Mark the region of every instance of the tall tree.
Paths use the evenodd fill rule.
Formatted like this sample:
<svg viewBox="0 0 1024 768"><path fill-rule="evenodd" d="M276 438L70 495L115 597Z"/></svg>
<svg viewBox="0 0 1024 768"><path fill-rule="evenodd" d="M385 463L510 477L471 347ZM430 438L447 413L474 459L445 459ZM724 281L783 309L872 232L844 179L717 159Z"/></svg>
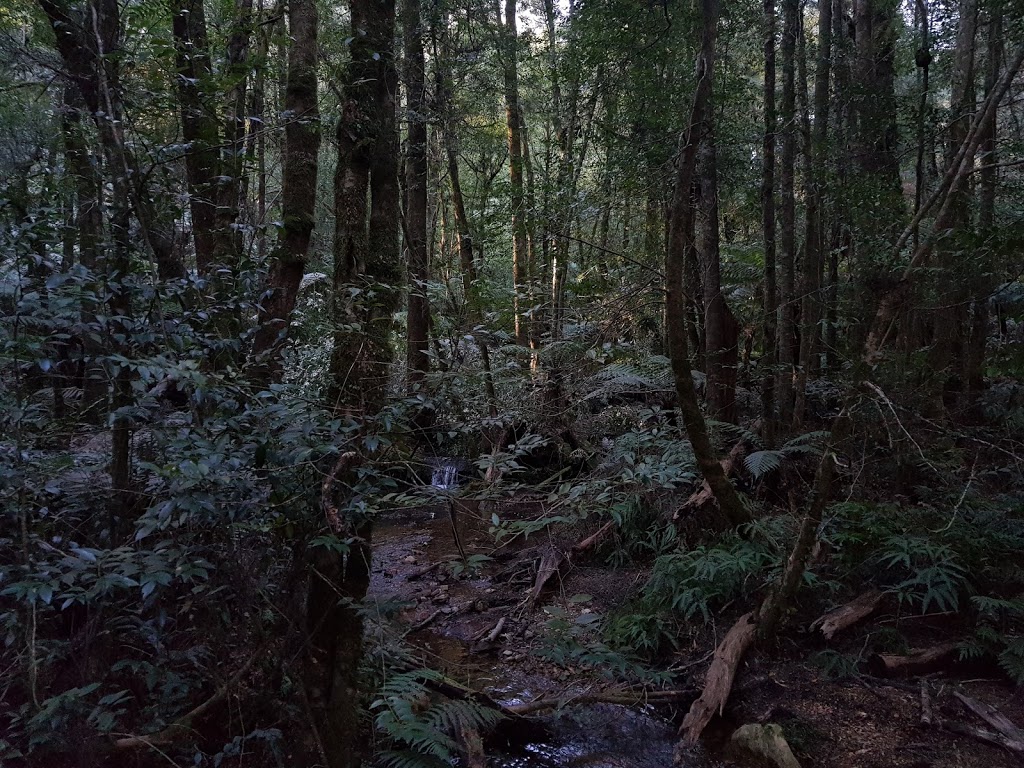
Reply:
<svg viewBox="0 0 1024 768"><path fill-rule="evenodd" d="M284 106L287 115L282 172L282 228L273 252L267 293L260 306L260 325L253 344L253 356L257 359L287 337L289 321L305 270L316 217L318 158L321 139L317 68L318 13L315 0L290 0L288 7L289 32L288 67ZM276 370L276 362L258 361L264 371Z"/></svg>
<svg viewBox="0 0 1024 768"><path fill-rule="evenodd" d="M801 18L799 0L782 0L783 24L781 52L782 56L782 90L780 116L782 123L782 142L780 188L780 270L781 290L777 348L779 367L776 398L782 423L789 423L793 415L794 374L796 343L796 312L798 305L795 282L796 264L796 225L795 166L797 141L796 86L796 48L798 28Z"/></svg>
<svg viewBox="0 0 1024 768"><path fill-rule="evenodd" d="M805 243L801 285L801 317L800 350L794 419L794 428L799 429L803 421L806 404L806 387L808 376L816 369L820 338L819 320L821 316L821 277L824 266L825 234L825 186L830 94L830 74L832 54L832 0L821 0L818 9L818 49L814 85L813 108L814 121L809 150L810 162L805 181L806 215Z"/></svg>
<svg viewBox="0 0 1024 768"><path fill-rule="evenodd" d="M708 97L697 160L699 206L697 251L699 255L704 311L704 335L707 402L712 418L732 423L736 418L736 382L738 359L738 324L722 293L718 189L718 166L714 127L713 82Z"/></svg>
<svg viewBox="0 0 1024 768"><path fill-rule="evenodd" d="M775 143L777 126L776 101L776 19L775 0L764 0L763 11L765 24L763 48L764 57L763 117L764 121L762 153L761 203L764 256L764 272L762 302L763 312L763 366L761 388L762 433L767 443L772 444L775 418L775 372L777 348L776 220L775 191Z"/></svg>
<svg viewBox="0 0 1024 768"><path fill-rule="evenodd" d="M504 0L504 20L501 36L501 57L503 74L510 177L510 195L512 222L512 262L514 297L514 322L516 343L525 346L529 343L529 322L523 308L530 306L530 276L527 271L528 253L526 209L523 174L523 149L522 126L523 120L519 96L518 53L519 46L516 16L516 0Z"/></svg>
<svg viewBox="0 0 1024 768"><path fill-rule="evenodd" d="M736 525L749 520L749 513L724 471L715 453L700 406L693 379L685 320L686 306L684 294L683 272L687 254L694 249L693 232L694 205L691 191L694 179L699 147L710 118L710 103L716 51L716 38L719 9L717 0L702 0L702 40L696 68L696 88L688 124L680 135L678 167L670 214L670 230L665 267L666 291L666 328L675 386L685 427L699 467L718 504L723 517L729 524Z"/></svg>
<svg viewBox="0 0 1024 768"><path fill-rule="evenodd" d="M390 337L401 284L398 237L400 225L396 112L397 72L394 59L395 0L353 0L351 4L351 59L343 87L337 131L337 164L334 181L335 238L332 307L334 333L327 403L337 412L364 425L385 404L388 370L393 354ZM358 605L369 587L371 521L367 519L342 519L338 513L327 515L331 534L349 543L346 549L315 547L310 553L310 581L307 602L307 626L310 635L307 674L317 695L312 705L331 768L358 767L363 756L358 675L363 639L363 624ZM332 480L355 464L359 456L349 452L343 455L325 485L325 504L331 505Z"/></svg>
<svg viewBox="0 0 1024 768"><path fill-rule="evenodd" d="M405 79L408 131L405 161L405 196L406 204L404 214L406 245L409 266L408 275L407 351L408 385L412 391L422 382L429 369L428 342L429 308L426 291L429 278L429 268L427 244L427 105L425 95L425 60L422 25L419 0L406 0L403 12L403 34L405 49Z"/></svg>

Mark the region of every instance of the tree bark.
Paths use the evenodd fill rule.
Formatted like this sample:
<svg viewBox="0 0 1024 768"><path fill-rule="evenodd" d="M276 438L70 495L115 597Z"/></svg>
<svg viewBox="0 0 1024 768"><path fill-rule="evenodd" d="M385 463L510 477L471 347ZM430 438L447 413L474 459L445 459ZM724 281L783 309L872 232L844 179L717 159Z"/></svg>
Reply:
<svg viewBox="0 0 1024 768"><path fill-rule="evenodd" d="M825 166L828 133L830 73L832 52L832 0L825 0L819 4L818 53L815 76L813 104L814 123L809 148L810 161L805 182L806 214L805 256L802 270L800 351L794 415L794 429L798 430L802 427L806 406L806 389L808 376L818 368L817 359L820 342L819 321L821 317L820 279L823 269L824 234Z"/></svg>
<svg viewBox="0 0 1024 768"><path fill-rule="evenodd" d="M516 0L505 0L502 36L502 60L510 177L510 199L512 219L513 249L512 257L514 300L514 323L516 343L525 347L529 344L528 321L524 313L524 307L530 305L529 276L527 271L528 253L525 199L523 173L522 124L519 97L518 66L518 36L516 22Z"/></svg>
<svg viewBox="0 0 1024 768"><path fill-rule="evenodd" d="M268 281L268 291L260 307L260 325L255 338L252 353L263 381L279 374L279 361L272 351L287 338L288 326L305 269L316 218L318 159L321 137L317 79L318 59L318 13L315 0L290 0L288 8L290 45L288 51L288 69L284 108L288 118L285 128L285 142L282 169L282 227L272 255L273 261ZM260 356L271 353L273 359L260 361Z"/></svg>
<svg viewBox="0 0 1024 768"><path fill-rule="evenodd" d="M392 359L390 335L401 284L398 235L400 227L396 109L397 73L394 60L395 0L353 0L351 4L351 60L344 88L337 130L338 161L335 176L335 231L332 311L335 325L328 402L338 414L361 422L372 418L386 403L388 369ZM307 614L312 633L308 660L310 676L319 682L313 708L331 768L354 768L362 762L365 743L361 733L358 670L363 648L362 624L357 604L368 590L371 521L349 521L346 530L352 549L345 555L317 548L310 560L310 581ZM326 510L333 534L340 535L337 513ZM344 454L327 481L349 468ZM325 480L324 499L331 499L331 486Z"/></svg>
<svg viewBox="0 0 1024 768"><path fill-rule="evenodd" d="M404 11L405 73L407 101L408 131L406 157L405 193L407 203L404 217L409 266L407 367L409 392L413 392L421 386L429 369L428 342L429 308L426 290L429 279L429 266L427 248L427 105L425 95L425 57L419 0L406 0Z"/></svg>
<svg viewBox="0 0 1024 768"><path fill-rule="evenodd" d="M775 0L764 0L763 11L765 21L764 46L765 71L763 97L764 126L762 156L761 202L764 255L764 278L762 302L763 318L763 365L761 389L762 435L767 445L773 445L775 419L775 386L777 353L776 226L775 195L775 141L777 125L775 90L776 81L775 64L776 57L775 48L776 21Z"/></svg>
<svg viewBox="0 0 1024 768"><path fill-rule="evenodd" d="M705 317L706 396L709 411L713 419L728 422L736 422L736 383L738 359L738 324L722 293L721 282L717 157L713 122L713 95L708 95L707 118L697 159L697 167L700 202L698 235Z"/></svg>
<svg viewBox="0 0 1024 768"><path fill-rule="evenodd" d="M715 496L724 519L733 526L751 519L749 512L724 472L709 437L694 384L689 359L689 346L685 325L685 302L683 290L683 270L687 252L694 248L692 237L693 205L691 189L695 171L697 152L708 117L714 67L716 30L719 10L717 0L702 0L702 43L697 65L697 85L688 126L681 134L677 175L671 210L669 242L666 257L666 317L667 333L675 385L686 430L701 472Z"/></svg>
<svg viewBox="0 0 1024 768"><path fill-rule="evenodd" d="M782 123L782 144L780 190L781 210L780 263L781 291L778 330L778 353L779 367L776 393L781 423L788 424L792 421L794 387L797 301L795 288L796 244L795 162L796 156L796 43L800 12L798 0L782 0L783 18L782 49L782 73L783 77L780 115Z"/></svg>

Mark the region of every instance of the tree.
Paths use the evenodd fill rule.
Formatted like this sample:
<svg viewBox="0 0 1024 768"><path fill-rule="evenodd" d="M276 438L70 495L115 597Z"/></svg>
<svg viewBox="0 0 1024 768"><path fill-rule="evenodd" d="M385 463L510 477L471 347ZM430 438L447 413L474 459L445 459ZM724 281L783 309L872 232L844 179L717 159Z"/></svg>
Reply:
<svg viewBox="0 0 1024 768"><path fill-rule="evenodd" d="M692 109L687 127L680 136L678 170L671 209L670 232L665 268L666 284L666 326L675 386L686 430L701 472L712 491L724 518L733 526L749 520L749 513L724 472L715 454L700 407L689 362L689 348L685 324L685 305L683 289L683 270L688 251L694 247L691 234L694 211L691 193L699 147L705 136L709 117L715 58L715 43L719 9L716 0L702 0L702 40L696 68L697 80Z"/></svg>
<svg viewBox="0 0 1024 768"><path fill-rule="evenodd" d="M312 234L316 221L318 158L321 140L318 95L318 11L313 0L291 0L288 10L290 38L287 82L285 90L285 112L290 117L285 127L284 159L282 177L282 230L274 251L266 296L260 306L260 325L254 341L252 353L257 360L286 338L291 315L306 267ZM274 362L262 364L265 370L279 370Z"/></svg>

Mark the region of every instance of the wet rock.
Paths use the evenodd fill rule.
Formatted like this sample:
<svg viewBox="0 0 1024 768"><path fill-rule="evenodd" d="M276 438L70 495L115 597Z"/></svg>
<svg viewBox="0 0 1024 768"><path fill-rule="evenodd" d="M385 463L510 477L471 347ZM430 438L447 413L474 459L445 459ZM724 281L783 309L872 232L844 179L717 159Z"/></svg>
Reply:
<svg viewBox="0 0 1024 768"><path fill-rule="evenodd" d="M784 736L781 726L774 724L758 724L750 723L742 726L734 731L729 742L730 751L755 758L774 768L800 768L800 764L795 757Z"/></svg>

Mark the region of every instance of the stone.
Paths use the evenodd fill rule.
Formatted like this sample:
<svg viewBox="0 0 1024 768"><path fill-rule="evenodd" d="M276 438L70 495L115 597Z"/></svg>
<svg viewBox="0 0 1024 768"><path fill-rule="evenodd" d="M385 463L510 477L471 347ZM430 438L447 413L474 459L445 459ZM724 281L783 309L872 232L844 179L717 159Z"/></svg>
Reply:
<svg viewBox="0 0 1024 768"><path fill-rule="evenodd" d="M797 760L784 736L782 727L777 724L760 724L752 723L741 726L734 731L729 742L730 751L756 758L775 768L802 768Z"/></svg>

